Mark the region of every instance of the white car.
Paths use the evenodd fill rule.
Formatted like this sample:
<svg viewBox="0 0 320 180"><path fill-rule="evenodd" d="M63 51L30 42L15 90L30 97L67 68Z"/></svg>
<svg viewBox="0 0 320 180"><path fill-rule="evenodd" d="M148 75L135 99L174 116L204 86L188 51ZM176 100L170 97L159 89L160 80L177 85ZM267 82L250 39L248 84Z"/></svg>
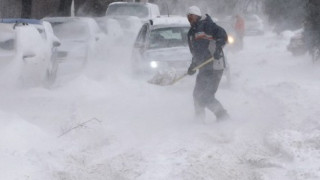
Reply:
<svg viewBox="0 0 320 180"><path fill-rule="evenodd" d="M120 26L121 30L123 31L124 35L122 39L128 42L133 42L138 32L143 24L149 22L149 20L159 17L160 17L160 11L158 5L150 3L127 2L114 2L109 5L106 12L106 16L102 18L106 24L110 19L117 21ZM109 31L116 28L118 27L111 27L110 25Z"/></svg>
<svg viewBox="0 0 320 180"><path fill-rule="evenodd" d="M109 5L106 12L106 16L111 17L124 17L133 16L137 17L143 21L144 22L146 22L151 19L158 17L160 17L160 11L158 5L150 3L146 3L128 2L114 2Z"/></svg>
<svg viewBox="0 0 320 180"><path fill-rule="evenodd" d="M24 82L25 86L29 83L35 84L44 83L48 85L54 82L56 75L58 66L55 57L56 48L60 45L60 41L53 33L51 25L48 22L30 19L0 19L0 54L1 68L9 71L8 68L10 68L11 72Z"/></svg>
<svg viewBox="0 0 320 180"><path fill-rule="evenodd" d="M49 18L45 18L42 20L48 21L52 26L54 32L61 42L61 46L58 49L58 57L61 62L70 61L75 62L79 64L83 67L87 63L88 59L94 58L96 50L97 43L100 39L104 37L103 33L94 19L85 17L51 17Z"/></svg>
<svg viewBox="0 0 320 180"><path fill-rule="evenodd" d="M154 73L163 70L167 70L173 68L178 71L186 71L191 62L192 57L188 45L187 34L190 27L189 23L185 17L161 17L153 20L152 23L147 23L142 26L134 44L134 47L132 57L132 62L133 70L138 73L144 72L147 73Z"/></svg>
<svg viewBox="0 0 320 180"><path fill-rule="evenodd" d="M245 34L248 35L263 35L264 33L264 25L263 21L259 16L255 14L253 14L245 16Z"/></svg>
<svg viewBox="0 0 320 180"><path fill-rule="evenodd" d="M95 19L101 30L108 36L110 36L114 38L115 39L121 39L124 35L124 29L122 29L120 23L116 20L111 18L101 17L100 17L95 18Z"/></svg>

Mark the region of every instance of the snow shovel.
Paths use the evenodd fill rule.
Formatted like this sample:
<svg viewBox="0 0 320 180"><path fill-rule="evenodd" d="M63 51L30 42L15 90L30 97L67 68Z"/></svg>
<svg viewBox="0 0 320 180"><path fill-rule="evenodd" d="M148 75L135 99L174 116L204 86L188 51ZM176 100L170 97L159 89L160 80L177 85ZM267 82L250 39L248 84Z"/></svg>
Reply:
<svg viewBox="0 0 320 180"><path fill-rule="evenodd" d="M172 72L158 72L152 79L148 81L148 83L163 86L167 86L172 85L174 84L188 75L188 73L187 72L179 76L174 72L170 71ZM201 64L192 69L195 71L201 68L214 60L214 58L210 58Z"/></svg>

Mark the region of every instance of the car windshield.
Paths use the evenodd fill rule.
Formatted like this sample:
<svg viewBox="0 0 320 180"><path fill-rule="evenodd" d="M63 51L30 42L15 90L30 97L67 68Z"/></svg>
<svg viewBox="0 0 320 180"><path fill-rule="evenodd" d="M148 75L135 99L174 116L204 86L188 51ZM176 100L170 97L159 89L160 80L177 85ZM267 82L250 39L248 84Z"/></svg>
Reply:
<svg viewBox="0 0 320 180"><path fill-rule="evenodd" d="M163 48L173 47L188 46L187 35L189 28L187 27L171 27L169 28L161 28L152 30L150 36L150 40L149 47L150 49Z"/></svg>
<svg viewBox="0 0 320 180"><path fill-rule="evenodd" d="M89 31L88 26L86 23L75 21L69 21L67 22L51 22L53 30L55 34L59 39L64 40L72 40L83 41L89 38Z"/></svg>
<svg viewBox="0 0 320 180"><path fill-rule="evenodd" d="M146 6L139 4L116 4L108 7L106 15L109 16L136 16L140 18L144 18L148 16L148 9Z"/></svg>

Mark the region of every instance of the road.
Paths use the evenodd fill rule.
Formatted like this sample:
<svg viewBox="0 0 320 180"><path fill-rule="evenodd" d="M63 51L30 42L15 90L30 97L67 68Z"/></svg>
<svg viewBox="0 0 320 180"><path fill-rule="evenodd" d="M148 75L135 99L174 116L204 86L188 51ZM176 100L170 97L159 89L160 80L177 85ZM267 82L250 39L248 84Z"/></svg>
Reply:
<svg viewBox="0 0 320 180"><path fill-rule="evenodd" d="M118 46L108 47L108 54L101 54L82 71L75 73L60 72L56 84L50 89L40 88L20 88L4 85L0 87L0 172L0 179L65 180L109 179L114 180L138 179L143 180L156 179L193 180L197 179L240 180L270 180L274 179L289 180L314 180L320 178L320 125L319 64L312 64L308 56L294 57L285 49L290 38L285 34L281 37L268 32L264 36L246 37L244 50L237 53L227 53L231 70L232 81L229 86L224 78L216 96L229 112L233 120L217 123L214 116L208 112L206 122L194 121L192 94L195 76L189 77L172 86L162 87L149 84L142 78L136 78L130 74L129 63L130 51Z"/></svg>

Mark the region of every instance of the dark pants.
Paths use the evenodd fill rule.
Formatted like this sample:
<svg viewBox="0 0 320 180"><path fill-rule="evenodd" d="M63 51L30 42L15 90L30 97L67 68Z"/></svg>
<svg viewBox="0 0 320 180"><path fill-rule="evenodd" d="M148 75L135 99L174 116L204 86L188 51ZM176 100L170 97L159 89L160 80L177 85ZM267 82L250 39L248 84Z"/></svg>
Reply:
<svg viewBox="0 0 320 180"><path fill-rule="evenodd" d="M196 83L193 94L195 108L195 112L196 118L203 119L205 118L205 108L207 108L215 114L217 118L218 119L226 115L227 114L225 110L221 104L215 97L215 93L216 93L219 86L219 84L223 74L223 70L207 70L205 71L200 71L198 75L197 76Z"/></svg>

